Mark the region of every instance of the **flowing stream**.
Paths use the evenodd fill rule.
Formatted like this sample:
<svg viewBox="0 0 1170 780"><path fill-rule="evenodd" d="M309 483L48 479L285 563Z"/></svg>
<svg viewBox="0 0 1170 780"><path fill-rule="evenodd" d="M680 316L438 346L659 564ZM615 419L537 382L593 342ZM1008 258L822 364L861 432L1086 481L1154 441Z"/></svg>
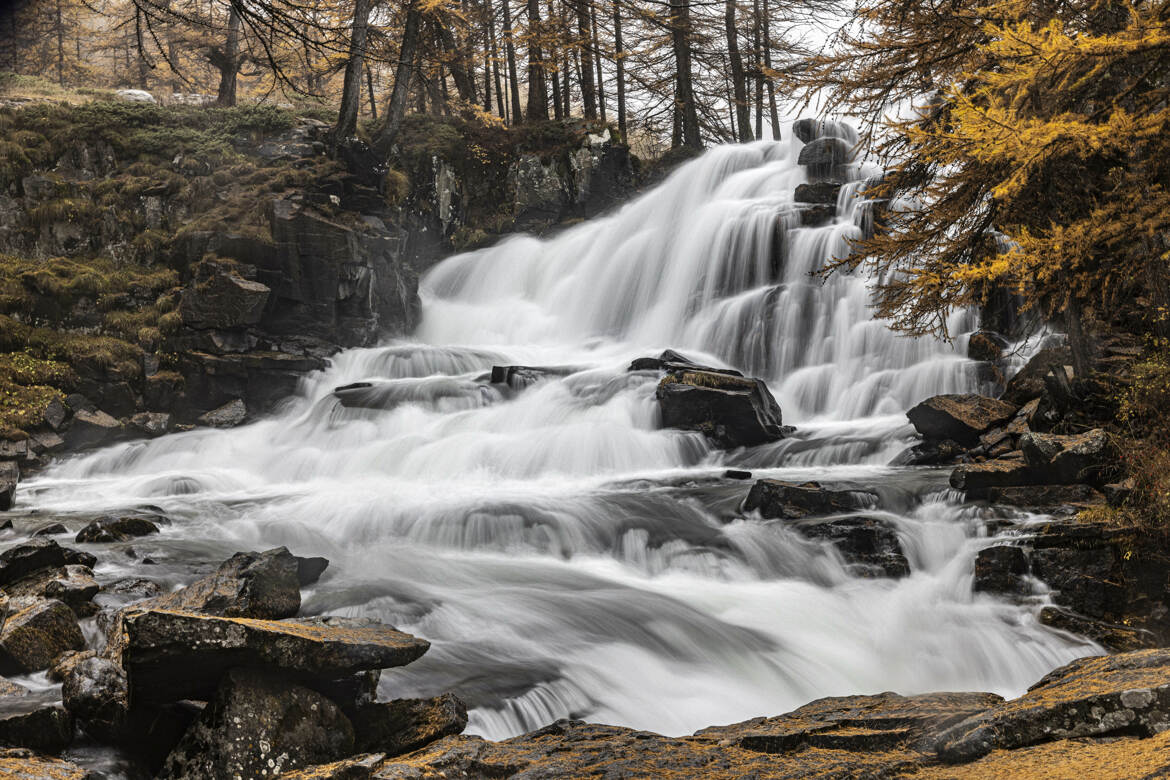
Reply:
<svg viewBox="0 0 1170 780"><path fill-rule="evenodd" d="M382 697L429 695L453 689L472 705L470 732L502 739L567 715L677 734L760 715L779 714L820 696L884 691L989 690L1013 696L1058 664L1099 649L1037 623L1037 604L1019 605L971 592L974 553L987 543L987 508L964 507L947 488L945 470L891 468L885 464L913 438L903 412L931 394L980 389L975 365L963 357L966 345L896 337L871 317L867 279L843 274L823 280L810 274L865 229L871 207L857 197L865 171L853 165L830 225L802 228L793 190L807 179L796 140L714 148L614 214L572 228L547 241L523 236L441 262L423 279L423 322L410 339L341 353L276 414L238 429L197 431L120 445L63 462L21 488L21 502L46 513L158 505L175 521L160 536L135 541L136 561L113 548L100 559L98 574L107 579L134 573L176 585L236 550L288 545L298 555L326 555L333 563L323 580L305 595L304 611L372 616L433 641L431 653L407 668L383 674ZM658 429L654 372L627 372L630 360L666 349L767 380L796 434L775 444L729 453L713 449L700 434ZM834 549L738 509L751 483L723 477L728 466L771 477L874 490L882 499L872 515L894 524L913 570L901 580L855 578ZM492 365L546 366L557 369L520 390L487 381ZM331 391L360 380L377 408L344 408ZM951 323L953 333L969 332L976 324L961 313Z"/></svg>

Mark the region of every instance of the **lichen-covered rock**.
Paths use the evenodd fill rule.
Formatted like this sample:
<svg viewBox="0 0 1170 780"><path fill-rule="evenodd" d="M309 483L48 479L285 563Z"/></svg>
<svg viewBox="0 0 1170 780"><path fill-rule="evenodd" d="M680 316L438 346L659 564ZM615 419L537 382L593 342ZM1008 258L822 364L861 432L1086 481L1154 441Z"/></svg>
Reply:
<svg viewBox="0 0 1170 780"><path fill-rule="evenodd" d="M228 428L240 425L247 419L247 409L245 403L240 399L235 399L219 407L200 416L196 421L201 425L218 428Z"/></svg>
<svg viewBox="0 0 1170 780"><path fill-rule="evenodd" d="M182 293L179 310L185 325L195 328L232 328L259 324L271 290L264 284L243 278L232 266L223 263L204 261L196 266L193 281Z"/></svg>
<svg viewBox="0 0 1170 780"><path fill-rule="evenodd" d="M36 754L33 750L18 748L0 749L0 780L94 780L94 775L71 762Z"/></svg>
<svg viewBox="0 0 1170 780"><path fill-rule="evenodd" d="M836 491L823 488L818 482L793 483L772 479L761 479L754 484L744 503L744 511L758 511L762 517L774 519L799 519L810 516L837 514L873 505L877 499L873 494L855 491Z"/></svg>
<svg viewBox="0 0 1170 780"><path fill-rule="evenodd" d="M968 447L978 445L979 435L993 427L1006 424L1014 417L1018 409L1015 405L977 394L950 394L930 397L907 412L907 416L916 429L925 439L943 440L950 439Z"/></svg>
<svg viewBox="0 0 1170 780"><path fill-rule="evenodd" d="M65 708L80 721L86 731L98 739L112 740L120 737L127 718L130 691L127 676L122 667L105 658L96 656L82 659L73 665L65 676L62 688L62 697Z"/></svg>
<svg viewBox="0 0 1170 780"><path fill-rule="evenodd" d="M169 610L141 610L135 605L122 616L122 635L116 644L116 655L128 674L135 703L175 701L181 699L207 699L224 673L231 668L244 666L277 670L293 678L334 680L363 671L404 665L417 659L430 647L428 642L372 621L332 618L277 621L221 617Z"/></svg>
<svg viewBox="0 0 1170 780"><path fill-rule="evenodd" d="M0 653L3 657L0 663L0 673L25 672L35 672L48 668L55 658L65 651L84 649L85 642L74 613L65 603L49 599L19 598L11 601L7 618L0 633Z"/></svg>
<svg viewBox="0 0 1170 780"><path fill-rule="evenodd" d="M965 491L970 499L985 498L992 488L1032 485L1040 481L1042 476L1021 459L1009 458L1001 458L980 463L961 464L952 471L948 482L952 488Z"/></svg>
<svg viewBox="0 0 1170 780"><path fill-rule="evenodd" d="M356 749L363 752L378 752L392 757L416 750L443 737L460 734L467 725L467 707L455 696L450 693L427 699L403 699L371 704L358 709L351 717L354 728Z"/></svg>
<svg viewBox="0 0 1170 780"><path fill-rule="evenodd" d="M1061 484L1096 481L1113 465L1114 449L1106 432L1100 428L1076 435L1059 435L1029 432L1020 436L1020 448L1028 464L1042 474L1046 481Z"/></svg>
<svg viewBox="0 0 1170 780"><path fill-rule="evenodd" d="M684 370L669 373L659 384L656 393L664 426L700 432L717 445L726 448L757 445L783 438L782 410L763 381L704 370Z"/></svg>
<svg viewBox="0 0 1170 780"><path fill-rule="evenodd" d="M158 533L160 528L149 517L128 515L101 517L82 528L75 537L75 541L79 543L104 543L125 542L133 538Z"/></svg>
<svg viewBox="0 0 1170 780"><path fill-rule="evenodd" d="M62 683L76 665L87 659L96 657L97 653L92 650L70 650L62 653L52 662L47 671L47 676L50 681Z"/></svg>
<svg viewBox="0 0 1170 780"><path fill-rule="evenodd" d="M968 356L973 360L994 362L1000 359L1008 345L1007 339L994 331L980 330L970 336L968 343Z"/></svg>
<svg viewBox="0 0 1170 780"><path fill-rule="evenodd" d="M384 754L376 753L357 755L356 756L327 764L318 765L282 774L282 780L370 780L385 758Z"/></svg>
<svg viewBox="0 0 1170 780"><path fill-rule="evenodd" d="M939 733L936 740L939 755L948 762L970 762L996 749L1008 749L1059 739L1124 733L1152 735L1170 729L1170 649L1155 649L1101 657L1082 658L1053 671L1022 696L964 720Z"/></svg>
<svg viewBox="0 0 1170 780"><path fill-rule="evenodd" d="M41 569L61 567L76 564L93 568L96 562L96 557L88 553L59 546L53 539L40 538L12 547L0 554L0 588L5 587Z"/></svg>
<svg viewBox="0 0 1170 780"><path fill-rule="evenodd" d="M158 777L173 780L210 780L214 778L249 778L274 777L299 768L339 760L353 753L354 736L351 724L336 706L321 694L278 677L251 670L236 669L227 673L214 698L168 757Z"/></svg>
<svg viewBox="0 0 1170 780"><path fill-rule="evenodd" d="M5 586L4 590L11 597L30 597L59 600L69 606L78 617L90 617L98 610L92 599L100 590L100 586L89 567L77 563L54 569L46 569L29 575L15 583Z"/></svg>

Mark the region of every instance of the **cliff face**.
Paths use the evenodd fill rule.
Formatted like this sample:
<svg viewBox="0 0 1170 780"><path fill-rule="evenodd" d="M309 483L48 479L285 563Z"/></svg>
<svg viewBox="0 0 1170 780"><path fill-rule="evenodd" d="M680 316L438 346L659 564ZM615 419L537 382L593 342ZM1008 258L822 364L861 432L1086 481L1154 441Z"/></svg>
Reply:
<svg viewBox="0 0 1170 780"><path fill-rule="evenodd" d="M132 435L156 435L186 423L227 424L263 411L295 389L298 378L341 348L366 346L413 329L419 317L418 272L454 250L487 243L512 230L541 230L604 210L632 188L629 152L601 126L549 124L536 131L485 127L457 120L412 117L390 159L375 160L359 143L333 159L325 154L326 122L267 108L218 109L111 103L64 104L32 103L0 108L0 329L0 424L9 439L29 441L26 465L61 445L89 446ZM205 416L231 402L232 410Z"/></svg>

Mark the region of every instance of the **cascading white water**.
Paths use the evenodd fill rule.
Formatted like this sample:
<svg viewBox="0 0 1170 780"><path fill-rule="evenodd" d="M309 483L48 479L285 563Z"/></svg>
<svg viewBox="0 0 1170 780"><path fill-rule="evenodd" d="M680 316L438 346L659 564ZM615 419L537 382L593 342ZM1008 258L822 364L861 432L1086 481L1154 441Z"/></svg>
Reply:
<svg viewBox="0 0 1170 780"><path fill-rule="evenodd" d="M60 464L22 489L22 501L50 512L157 504L176 520L159 538L136 546L162 563L217 559L237 549L287 545L299 554L327 555L334 565L305 601L306 611L370 615L432 640L434 649L415 665L383 675L383 696L424 695L455 689L473 706L471 731L498 739L568 715L674 733L790 709L818 696L891 690L981 689L1013 694L1058 664L1098 648L1038 625L1031 608L971 593L974 551L987 544L978 508L962 507L945 489L945 473L884 466L909 438L903 410L928 395L975 388L973 368L951 344L898 338L871 319L866 279L842 274L826 280L810 275L861 231L869 207L857 197L862 170L853 170L831 225L801 228L792 193L806 178L795 141L715 148L624 209L543 241L524 236L442 262L423 280L424 319L412 340L339 354L328 370L312 376L278 415L232 431L203 430L114 447ZM882 506L869 512L895 525L914 573L903 580L858 579L831 548L737 511L748 485L719 477L728 464L753 468L758 476L818 480L879 492ZM775 444L732 453L715 452L699 434L658 429L654 373L626 371L629 360L668 348L766 378L798 434ZM491 365L557 366L559 371L517 393L486 382ZM371 381L380 409L343 408L331 390L355 381ZM106 558L99 574L129 568ZM973 326L957 314L953 333Z"/></svg>

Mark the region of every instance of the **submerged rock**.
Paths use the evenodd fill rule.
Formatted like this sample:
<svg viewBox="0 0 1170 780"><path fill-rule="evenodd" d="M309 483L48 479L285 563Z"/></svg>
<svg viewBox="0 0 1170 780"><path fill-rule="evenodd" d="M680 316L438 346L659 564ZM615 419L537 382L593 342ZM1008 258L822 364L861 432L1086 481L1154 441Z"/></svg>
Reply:
<svg viewBox="0 0 1170 780"><path fill-rule="evenodd" d="M80 530L74 540L79 543L102 543L125 542L133 538L158 533L160 528L151 520L145 517L137 516L101 517L90 523Z"/></svg>
<svg viewBox="0 0 1170 780"><path fill-rule="evenodd" d="M207 778L248 778L275 777L297 768L341 759L353 753L354 737L351 723L330 700L315 691L272 675L252 670L234 669L226 674L213 699L168 757L158 777L173 780L203 780Z"/></svg>
<svg viewBox="0 0 1170 780"><path fill-rule="evenodd" d="M291 678L334 680L363 671L405 665L422 656L430 646L426 641L381 624L355 619L329 618L277 621L221 617L169 610L141 610L133 606L123 615L121 644L117 647L118 658L127 672L135 701L164 702L188 698L206 700L223 674L230 668L245 666L281 672Z"/></svg>
<svg viewBox="0 0 1170 780"><path fill-rule="evenodd" d="M1018 409L1015 405L977 394L951 394L931 397L907 411L907 416L916 429L925 439L944 440L950 439L969 447L978 445L980 434L993 427L1006 424L1014 417Z"/></svg>
<svg viewBox="0 0 1170 780"><path fill-rule="evenodd" d="M1019 595L1027 592L1026 578L1029 568L1027 556L1022 548L1010 545L996 545L981 550L976 554L973 588L976 592L988 592Z"/></svg>
<svg viewBox="0 0 1170 780"><path fill-rule="evenodd" d="M836 491L825 489L818 482L793 483L772 479L761 479L754 484L744 503L744 511L757 511L765 518L799 519L812 515L826 515L852 511L870 505L875 498L872 494L847 491Z"/></svg>
<svg viewBox="0 0 1170 780"><path fill-rule="evenodd" d="M763 381L704 370L683 370L669 373L659 384L656 393L664 426L700 432L718 446L726 448L758 445L783 438L784 432L780 407Z"/></svg>

